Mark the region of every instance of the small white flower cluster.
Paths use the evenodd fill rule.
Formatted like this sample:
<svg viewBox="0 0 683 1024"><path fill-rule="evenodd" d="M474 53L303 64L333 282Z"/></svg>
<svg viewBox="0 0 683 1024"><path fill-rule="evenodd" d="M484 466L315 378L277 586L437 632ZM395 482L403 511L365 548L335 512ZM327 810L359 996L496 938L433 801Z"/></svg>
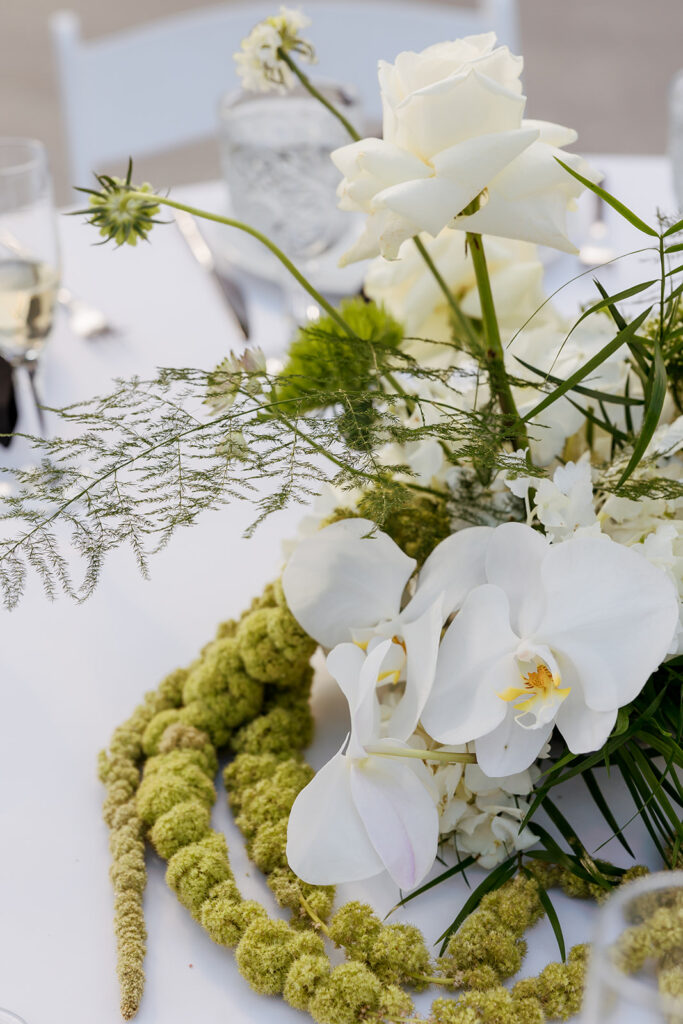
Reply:
<svg viewBox="0 0 683 1024"><path fill-rule="evenodd" d="M674 583L681 602L683 598L683 498L652 497L626 498L606 492L600 474L592 465L587 451L578 461L557 466L551 479L540 480L519 474L505 479L505 483L516 496L525 498L532 487L535 492L533 509L529 510L527 522L542 524L546 534L554 542L580 536L606 536L638 553L653 565L665 571ZM655 433L644 459L631 484L657 477L661 480L680 481L683 477L683 464L679 456L683 445L683 415L669 424L662 425ZM670 653L683 654L683 602L680 609L681 620ZM617 464L609 468L612 475L624 468ZM525 452L517 455L523 468Z"/></svg>
<svg viewBox="0 0 683 1024"><path fill-rule="evenodd" d="M524 771L502 778L488 778L477 764L445 764L434 767L434 779L439 795L438 811L440 841L452 843L459 855L473 855L481 867L492 868L512 853L530 848L537 840L532 830L526 827L520 831L520 824L529 808L528 798L541 770L534 764ZM474 744L466 744L456 747L438 747L442 751L452 750L457 753L474 753Z"/></svg>
<svg viewBox="0 0 683 1024"><path fill-rule="evenodd" d="M217 366L209 378L205 403L215 415L226 412L232 407L240 390L255 395L262 387L257 375L266 373L266 359L260 347L245 348L240 355L232 352Z"/></svg>
<svg viewBox="0 0 683 1024"><path fill-rule="evenodd" d="M258 24L241 43L241 49L234 56L237 70L245 90L257 92L275 91L285 93L291 90L296 83L296 77L278 51L295 52L307 63L315 63L313 44L300 37L300 32L310 24L310 19L300 11L281 6L279 14L268 18Z"/></svg>

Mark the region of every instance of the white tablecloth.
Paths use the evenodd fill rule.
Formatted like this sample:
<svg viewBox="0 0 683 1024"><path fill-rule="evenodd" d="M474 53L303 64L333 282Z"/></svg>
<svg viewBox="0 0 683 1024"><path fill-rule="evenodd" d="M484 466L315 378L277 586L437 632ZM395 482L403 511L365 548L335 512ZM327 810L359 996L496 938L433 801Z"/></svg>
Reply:
<svg viewBox="0 0 683 1024"><path fill-rule="evenodd" d="M95 773L95 758L114 728L169 670L189 662L222 618L238 613L279 569L281 537L293 534L300 510L291 509L267 520L250 542L240 538L252 510L240 505L206 516L197 528L183 532L153 561L151 581L141 580L127 551L111 557L98 590L82 607L63 599L50 606L34 582L16 612L3 614L0 734L0 1005L17 1011L30 1024L115 1024L119 1019L106 829L99 814L103 792ZM65 284L108 312L121 331L117 336L87 342L74 338L62 317L44 355L41 384L46 403L59 405L105 391L113 375L150 374L159 365L212 366L236 343L211 282L193 262L173 227L156 229L151 245L130 249L92 248L93 232L76 219L62 219ZM165 886L162 862L151 853L145 907L149 932L146 993L138 1018L141 1024L171 1024L267 1021L282 1024L305 1019L278 1000L254 996L238 974L231 953L213 944ZM600 158L610 188L647 219L673 206L668 167L663 158ZM313 695L320 726L309 760L318 768L336 747L347 726L344 702L321 673ZM432 941L451 920L467 892L461 880L437 888L411 905L403 918L419 924ZM250 866L220 793L214 820L227 834L233 866L245 894L273 903L258 871ZM285 329L273 293L254 286L249 293L254 340L268 350L279 346ZM567 789L557 798L591 850L604 835L604 827L579 783L575 803ZM387 879L345 888L340 897L368 898L383 915L397 900L396 888ZM568 943L586 940L592 909L557 897ZM551 928L544 921L535 927L523 973L535 972L556 954ZM640 236L610 213L611 243L621 250L640 246ZM658 865L647 838L636 823L627 831L642 860ZM177 191L201 202L221 202L216 185ZM579 271L574 261L562 258L548 267L550 280ZM618 820L630 818L629 799L615 789L613 809ZM603 854L626 865L624 851L613 841ZM615 291L628 278L618 269L607 272ZM4 460L21 461L25 454L18 445ZM593 295L588 276L581 294Z"/></svg>

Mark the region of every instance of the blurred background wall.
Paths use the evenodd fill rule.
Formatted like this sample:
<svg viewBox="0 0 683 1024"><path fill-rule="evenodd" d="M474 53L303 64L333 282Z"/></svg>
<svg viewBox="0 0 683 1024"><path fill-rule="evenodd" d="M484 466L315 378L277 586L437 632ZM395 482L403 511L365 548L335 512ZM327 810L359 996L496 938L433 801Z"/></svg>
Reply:
<svg viewBox="0 0 683 1024"><path fill-rule="evenodd" d="M520 0L522 47L526 64L524 77L528 115L567 124L579 130L579 147L585 152L661 153L666 150L668 85L675 71L683 65L683 0ZM58 99L47 21L50 12L67 5L81 15L85 37L110 32L180 11L203 6L208 0L51 0L0 0L0 134L30 135L43 139L49 145L60 201L67 201L69 192ZM207 143L138 164L138 177L150 177L157 186L203 179L219 174L215 143ZM291 6L306 7L305 0L289 0ZM420 0L414 0L418 18Z"/></svg>

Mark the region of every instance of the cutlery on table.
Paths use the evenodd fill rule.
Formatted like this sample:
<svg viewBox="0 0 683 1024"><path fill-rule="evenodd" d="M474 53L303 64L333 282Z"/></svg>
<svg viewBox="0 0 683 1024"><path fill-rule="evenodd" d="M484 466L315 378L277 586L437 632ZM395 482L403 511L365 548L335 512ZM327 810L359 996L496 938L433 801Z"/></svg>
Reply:
<svg viewBox="0 0 683 1024"><path fill-rule="evenodd" d="M57 290L57 303L67 311L71 330L80 337L87 339L117 333L115 328L107 319L105 314L98 308L77 297L68 289L62 286Z"/></svg>
<svg viewBox="0 0 683 1024"><path fill-rule="evenodd" d="M193 216L185 211L175 209L173 213L176 224L194 258L218 286L225 306L231 317L233 324L245 343L248 343L250 331L245 299L241 289L237 283L226 277L218 271L213 253L201 233Z"/></svg>

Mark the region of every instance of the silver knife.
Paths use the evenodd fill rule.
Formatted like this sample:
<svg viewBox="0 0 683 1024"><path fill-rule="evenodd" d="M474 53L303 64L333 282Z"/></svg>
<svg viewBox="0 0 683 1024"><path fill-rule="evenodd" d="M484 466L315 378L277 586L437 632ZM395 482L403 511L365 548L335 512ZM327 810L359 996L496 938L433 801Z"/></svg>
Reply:
<svg viewBox="0 0 683 1024"><path fill-rule="evenodd" d="M219 288L224 303L231 316L234 326L246 343L249 339L250 331L245 299L239 285L219 273L213 253L201 233L193 216L186 211L173 210L176 224L190 251L198 263L211 277Z"/></svg>

